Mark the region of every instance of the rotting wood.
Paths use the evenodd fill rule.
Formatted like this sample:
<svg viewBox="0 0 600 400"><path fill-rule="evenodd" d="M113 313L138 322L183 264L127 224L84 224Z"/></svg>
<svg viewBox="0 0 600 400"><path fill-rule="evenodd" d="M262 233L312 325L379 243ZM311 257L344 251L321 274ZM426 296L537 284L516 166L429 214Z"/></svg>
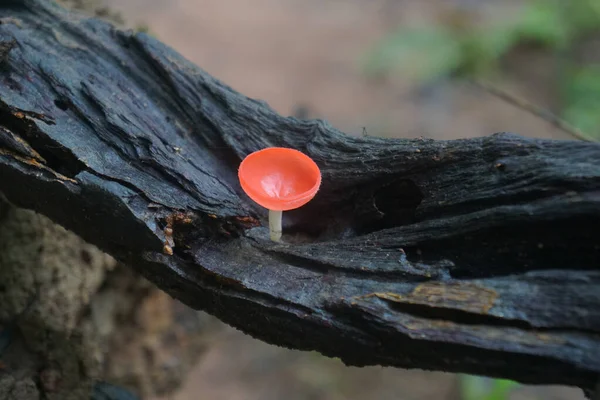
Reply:
<svg viewBox="0 0 600 400"><path fill-rule="evenodd" d="M385 139L346 136L322 121L280 117L263 102L243 97L149 35L118 31L107 23L73 14L43 0L4 1L0 7L0 43L16 43L4 56L0 79L0 189L12 203L46 215L136 269L173 296L267 342L341 358L347 365L382 365L471 373L515 379L522 382L575 385L589 391L595 386L600 370L600 144L530 139L507 133L465 140ZM292 147L309 154L324 172L322 190L308 206L285 214L286 243L269 242L264 212L243 195L235 177L238 164L246 154L268 146Z"/></svg>

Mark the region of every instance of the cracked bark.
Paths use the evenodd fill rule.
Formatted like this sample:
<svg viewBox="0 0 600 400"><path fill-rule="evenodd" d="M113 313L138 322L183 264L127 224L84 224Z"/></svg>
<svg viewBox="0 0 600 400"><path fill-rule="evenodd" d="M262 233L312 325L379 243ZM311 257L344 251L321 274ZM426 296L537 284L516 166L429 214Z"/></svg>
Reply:
<svg viewBox="0 0 600 400"><path fill-rule="evenodd" d="M471 373L508 378L528 383L574 385L590 393L600 374L600 246L596 236L600 220L600 144L529 139L506 133L472 139L445 141L348 137L322 121L305 121L278 115L262 102L244 97L148 35L119 31L107 23L73 14L42 0L7 1L0 5L0 42L4 43L0 79L0 189L12 203L41 212L145 275L162 289L192 307L205 310L262 341L297 349L315 350L353 365L384 365ZM269 242L265 213L244 196L237 182L236 169L244 155L267 146L293 147L311 156L323 170L323 189L307 207L284 214L284 243ZM173 248L173 255L165 254L165 244Z"/></svg>

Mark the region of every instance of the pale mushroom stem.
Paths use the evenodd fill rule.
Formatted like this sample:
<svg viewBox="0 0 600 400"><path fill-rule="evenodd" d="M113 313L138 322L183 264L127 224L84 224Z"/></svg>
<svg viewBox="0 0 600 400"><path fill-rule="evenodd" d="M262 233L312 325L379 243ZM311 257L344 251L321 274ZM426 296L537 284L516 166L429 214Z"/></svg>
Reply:
<svg viewBox="0 0 600 400"><path fill-rule="evenodd" d="M282 233L282 211L278 210L269 210L269 222L270 238L272 241L279 242L281 241Z"/></svg>

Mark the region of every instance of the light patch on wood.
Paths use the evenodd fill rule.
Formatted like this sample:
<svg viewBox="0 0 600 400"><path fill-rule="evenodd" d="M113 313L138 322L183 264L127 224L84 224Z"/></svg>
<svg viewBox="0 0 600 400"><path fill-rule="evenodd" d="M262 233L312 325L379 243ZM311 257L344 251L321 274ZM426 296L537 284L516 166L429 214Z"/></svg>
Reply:
<svg viewBox="0 0 600 400"><path fill-rule="evenodd" d="M365 296L361 296L361 298L375 297L392 302L427 306L439 308L455 309L476 314L487 314L494 304L498 296L497 292L491 289L472 283L438 283L433 282L421 284L415 287L411 293L405 295L388 292L373 293Z"/></svg>
<svg viewBox="0 0 600 400"><path fill-rule="evenodd" d="M566 341L558 334L548 334L537 331L526 331L513 328L493 327L481 325L482 326L466 326L455 322L443 320L433 320L422 318L414 318L399 324L412 332L411 337L418 338L422 338L422 335L430 335L433 331L450 337L455 335L463 337L469 337L476 342L487 343L508 343L525 346L541 347L564 345Z"/></svg>
<svg viewBox="0 0 600 400"><path fill-rule="evenodd" d="M60 32L54 29L51 30L51 31L54 37L62 46L78 50L88 50L86 47L82 46L76 41L69 38L67 36Z"/></svg>

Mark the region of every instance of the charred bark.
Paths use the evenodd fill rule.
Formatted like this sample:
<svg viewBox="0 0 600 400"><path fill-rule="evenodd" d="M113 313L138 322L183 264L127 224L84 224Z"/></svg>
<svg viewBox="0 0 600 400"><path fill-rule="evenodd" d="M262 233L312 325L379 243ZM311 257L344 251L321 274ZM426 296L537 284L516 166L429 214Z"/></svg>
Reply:
<svg viewBox="0 0 600 400"><path fill-rule="evenodd" d="M139 271L165 291L194 308L206 310L226 322L266 342L297 349L315 350L353 365L384 365L499 376L528 383L573 385L591 391L600 372L600 144L530 139L507 133L472 139L448 141L361 138L344 135L321 120L306 121L278 115L262 102L244 97L149 35L119 31L107 23L73 14L43 0L4 1L0 7L0 58L0 189L13 204L39 211ZM243 156L267 146L293 147L310 155L323 170L323 189L309 205L284 215L285 243L269 242L264 213L241 192L235 172Z"/></svg>

